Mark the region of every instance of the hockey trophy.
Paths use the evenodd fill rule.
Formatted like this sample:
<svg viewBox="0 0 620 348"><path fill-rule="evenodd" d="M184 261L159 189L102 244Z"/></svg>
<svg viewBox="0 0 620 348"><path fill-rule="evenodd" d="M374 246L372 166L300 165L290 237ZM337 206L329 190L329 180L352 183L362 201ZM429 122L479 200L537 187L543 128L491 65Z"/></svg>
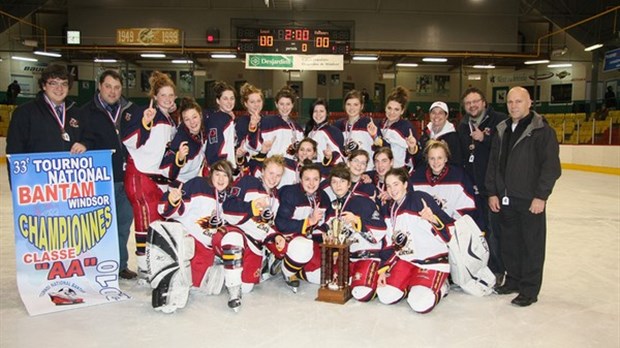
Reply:
<svg viewBox="0 0 620 348"><path fill-rule="evenodd" d="M329 230L324 241L320 246L321 254L321 283L316 300L331 303L344 304L352 297L349 282L349 248L351 244L349 237L351 236L350 229L339 217L332 219Z"/></svg>

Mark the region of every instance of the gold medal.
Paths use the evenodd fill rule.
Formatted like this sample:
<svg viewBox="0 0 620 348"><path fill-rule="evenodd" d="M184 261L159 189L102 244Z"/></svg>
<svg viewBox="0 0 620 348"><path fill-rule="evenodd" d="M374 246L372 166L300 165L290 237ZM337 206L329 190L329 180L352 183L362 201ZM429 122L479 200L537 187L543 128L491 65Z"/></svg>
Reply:
<svg viewBox="0 0 620 348"><path fill-rule="evenodd" d="M62 139L67 142L71 141L70 140L70 137L68 133L64 132L62 134Z"/></svg>

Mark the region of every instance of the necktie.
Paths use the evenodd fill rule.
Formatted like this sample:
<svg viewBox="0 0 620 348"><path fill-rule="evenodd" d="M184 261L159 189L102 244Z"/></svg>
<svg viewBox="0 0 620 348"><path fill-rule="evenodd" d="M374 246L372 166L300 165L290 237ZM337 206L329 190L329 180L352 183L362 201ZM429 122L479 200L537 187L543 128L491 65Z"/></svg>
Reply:
<svg viewBox="0 0 620 348"><path fill-rule="evenodd" d="M63 109L61 105L57 105L56 107L55 105L55 110L58 116L61 117L62 117L62 115Z"/></svg>

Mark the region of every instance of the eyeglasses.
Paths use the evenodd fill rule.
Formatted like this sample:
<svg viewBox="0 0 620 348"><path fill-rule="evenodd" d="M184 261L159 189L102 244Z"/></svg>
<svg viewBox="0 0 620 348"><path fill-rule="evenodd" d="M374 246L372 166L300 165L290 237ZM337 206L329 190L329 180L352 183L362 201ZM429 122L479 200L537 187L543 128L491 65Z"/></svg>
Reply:
<svg viewBox="0 0 620 348"><path fill-rule="evenodd" d="M480 103L482 100L483 99L478 99L476 100L475 100L464 102L464 105L467 106L468 106Z"/></svg>
<svg viewBox="0 0 620 348"><path fill-rule="evenodd" d="M61 86L63 88L67 88L69 87L69 83L65 81L63 82L53 81L49 81L45 84L54 88Z"/></svg>

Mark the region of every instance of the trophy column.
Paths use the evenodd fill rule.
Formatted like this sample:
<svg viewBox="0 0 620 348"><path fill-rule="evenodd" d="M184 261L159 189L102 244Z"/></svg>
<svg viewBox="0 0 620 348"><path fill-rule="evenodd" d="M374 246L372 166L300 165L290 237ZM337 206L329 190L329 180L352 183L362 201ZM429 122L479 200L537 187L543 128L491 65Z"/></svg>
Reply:
<svg viewBox="0 0 620 348"><path fill-rule="evenodd" d="M316 300L331 303L344 304L352 297L349 282L349 248L351 243L349 241L342 243L335 241L324 242L320 245L321 251L321 283Z"/></svg>

